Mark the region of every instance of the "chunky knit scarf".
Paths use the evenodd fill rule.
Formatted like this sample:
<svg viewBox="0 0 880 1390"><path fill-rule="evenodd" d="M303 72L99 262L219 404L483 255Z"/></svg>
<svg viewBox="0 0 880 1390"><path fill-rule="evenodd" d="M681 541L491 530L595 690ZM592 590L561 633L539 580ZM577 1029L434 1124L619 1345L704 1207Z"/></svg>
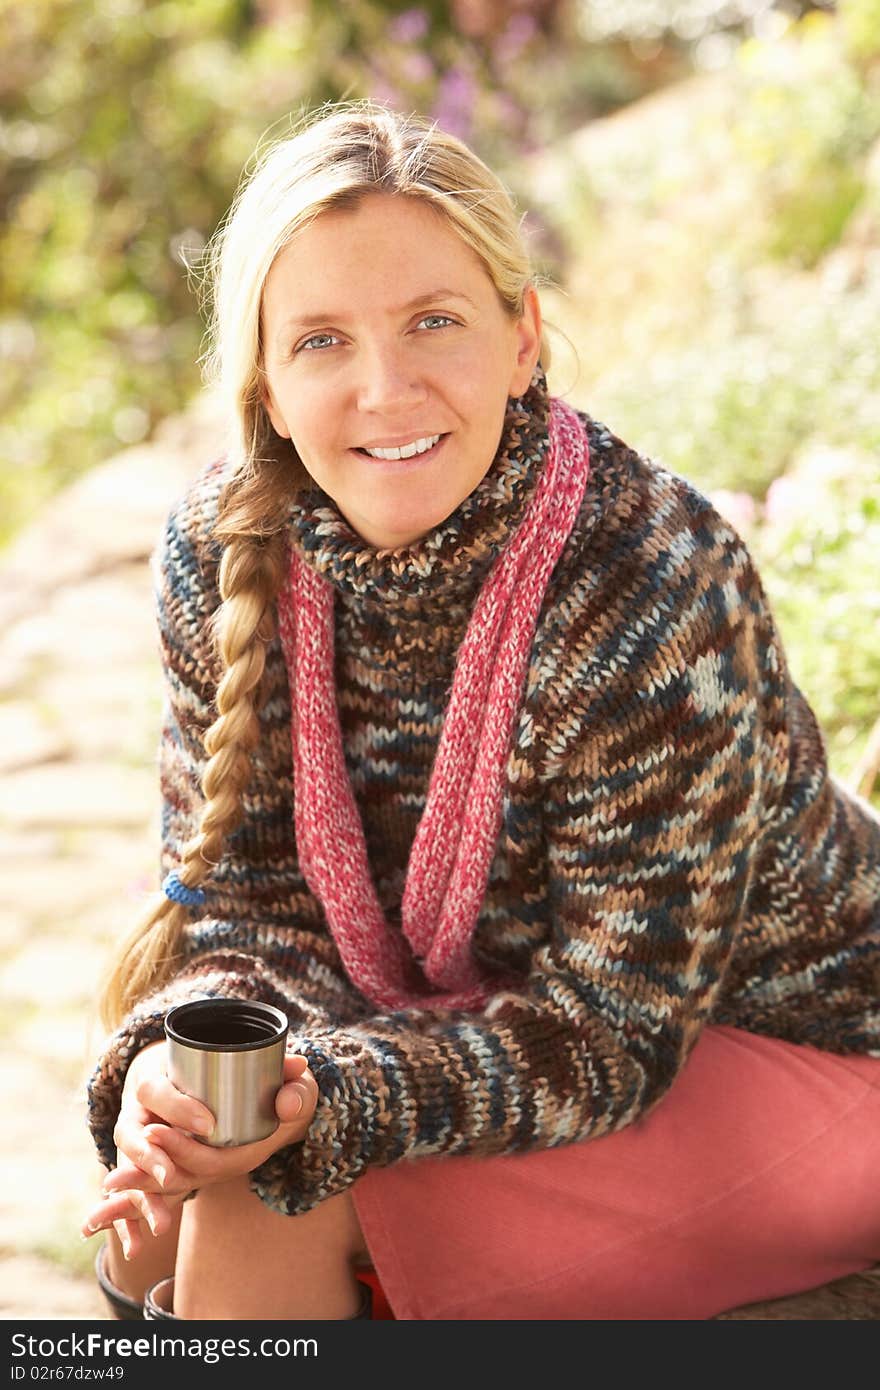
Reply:
<svg viewBox="0 0 880 1390"><path fill-rule="evenodd" d="M574 409L553 398L549 413L549 449L528 507L482 584L457 656L455 673L424 809L409 857L400 931L385 919L371 874L363 828L347 772L334 681L334 588L291 547L288 575L278 601L279 631L289 674L296 839L300 865L310 889L321 902L346 971L361 992L382 1008L397 1009L415 1004L475 1008L505 982L481 971L471 952L471 940L485 893L501 819L504 770L542 600L551 574L573 527L587 482L590 462L583 427Z"/></svg>

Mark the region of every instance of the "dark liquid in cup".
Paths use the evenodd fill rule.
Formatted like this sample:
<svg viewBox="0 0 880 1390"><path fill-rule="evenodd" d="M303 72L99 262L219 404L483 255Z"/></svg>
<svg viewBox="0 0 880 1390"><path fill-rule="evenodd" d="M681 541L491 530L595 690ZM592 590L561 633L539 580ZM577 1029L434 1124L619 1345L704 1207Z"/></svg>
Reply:
<svg viewBox="0 0 880 1390"><path fill-rule="evenodd" d="M207 999L193 1004L186 1004L172 1011L168 1019L174 1029L174 1036L196 1047L218 1048L241 1047L259 1047L282 1036L286 1020L272 1015L271 1011L261 1011L260 1006L226 999Z"/></svg>
<svg viewBox="0 0 880 1390"><path fill-rule="evenodd" d="M180 1035L194 1042L210 1044L216 1046L227 1046L236 1044L261 1042L278 1036L278 1029L274 1027L266 1020L257 1017L237 1016L232 1018L214 1017L206 1017L187 1019L183 1025L178 1024L177 1029Z"/></svg>

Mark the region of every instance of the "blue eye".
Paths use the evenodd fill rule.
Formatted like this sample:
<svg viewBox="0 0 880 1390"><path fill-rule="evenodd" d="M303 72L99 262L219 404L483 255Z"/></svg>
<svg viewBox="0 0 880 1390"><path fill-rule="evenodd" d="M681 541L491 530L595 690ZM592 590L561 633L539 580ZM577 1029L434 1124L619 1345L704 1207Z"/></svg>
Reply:
<svg viewBox="0 0 880 1390"><path fill-rule="evenodd" d="M295 348L295 354L303 351L310 352L322 352L325 346L339 341L336 335L328 333L318 333L304 340ZM442 327L457 322L448 316L441 314L430 314L423 317L419 322L425 324L432 324Z"/></svg>
<svg viewBox="0 0 880 1390"><path fill-rule="evenodd" d="M321 339L331 339L335 336L325 333L321 333L312 336L301 343L296 351L306 350L313 351L320 350L309 347L309 345Z"/></svg>

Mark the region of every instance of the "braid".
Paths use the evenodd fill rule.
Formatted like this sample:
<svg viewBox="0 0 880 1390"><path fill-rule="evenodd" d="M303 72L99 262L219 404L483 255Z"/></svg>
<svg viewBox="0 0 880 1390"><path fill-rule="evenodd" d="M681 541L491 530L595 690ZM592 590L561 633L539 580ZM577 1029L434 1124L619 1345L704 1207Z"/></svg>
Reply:
<svg viewBox="0 0 880 1390"><path fill-rule="evenodd" d="M274 603L283 579L286 550L282 529L267 534L254 514L283 517L291 491L292 472L268 469L258 478L252 475L231 480L223 494L215 536L228 539L219 568L219 591L223 601L212 618L213 642L225 670L214 698L218 715L203 737L208 759L201 781L204 803L197 832L184 846L178 871L180 882L188 888L198 888L221 858L226 840L242 819L242 797L251 777L251 755L259 740L260 685L265 668L266 647L276 633ZM114 1028L144 994L160 987L179 968L184 932L190 920L190 911L161 892L152 895L123 945L102 989L101 1014L105 1027Z"/></svg>

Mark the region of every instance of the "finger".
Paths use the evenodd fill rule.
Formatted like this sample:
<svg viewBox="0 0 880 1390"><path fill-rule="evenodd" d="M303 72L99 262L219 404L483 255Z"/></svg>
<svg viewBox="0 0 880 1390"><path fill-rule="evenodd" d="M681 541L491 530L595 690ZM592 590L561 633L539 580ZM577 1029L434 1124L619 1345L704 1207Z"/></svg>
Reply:
<svg viewBox="0 0 880 1390"><path fill-rule="evenodd" d="M124 1163L105 1177L102 1183L102 1196L111 1197L125 1191L137 1191L169 1198L191 1191L198 1184L192 1173L182 1168L179 1164L173 1163L169 1156L163 1152L163 1164L167 1172L165 1184L160 1188L156 1181L141 1170Z"/></svg>
<svg viewBox="0 0 880 1390"><path fill-rule="evenodd" d="M285 1060L283 1085L289 1085L293 1083L299 1083L302 1087L313 1088L317 1095L317 1084L313 1075L308 1066L302 1067L297 1064L303 1059L295 1058ZM291 1060L296 1064L288 1067L287 1060Z"/></svg>
<svg viewBox="0 0 880 1390"><path fill-rule="evenodd" d="M142 1187L150 1185L143 1182L143 1175L148 1174L159 1190L172 1186L175 1176L167 1152L153 1142L160 1126L152 1125L147 1128L141 1123L129 1119L127 1115L121 1113L114 1132L114 1138L118 1149L132 1167L122 1164L103 1181L105 1189L110 1190L129 1185ZM120 1168L123 1169L124 1182L119 1181ZM138 1170L142 1176L137 1178Z"/></svg>
<svg viewBox="0 0 880 1390"><path fill-rule="evenodd" d="M147 1226L153 1236L161 1236L170 1229L172 1220L168 1202L164 1197L140 1190L132 1190L128 1195L131 1203Z"/></svg>
<svg viewBox="0 0 880 1390"><path fill-rule="evenodd" d="M161 1146L164 1160L177 1174L184 1173L193 1178L193 1185L216 1178L223 1178L229 1165L223 1161L230 1149L223 1147L213 1147L194 1138L177 1128L155 1126L150 1132L155 1146Z"/></svg>
<svg viewBox="0 0 880 1390"><path fill-rule="evenodd" d="M190 1132L207 1136L213 1131L215 1123L213 1114L204 1104L181 1091L166 1077L146 1075L135 1085L135 1094L139 1102L154 1115L171 1125Z"/></svg>
<svg viewBox="0 0 880 1390"><path fill-rule="evenodd" d="M115 1193L104 1201L96 1204L88 1214L82 1228L83 1234L90 1235L113 1226L116 1227L124 1246L123 1235L129 1240L126 1223L132 1221L136 1223L141 1219L141 1208L136 1204L134 1190L120 1193Z"/></svg>
<svg viewBox="0 0 880 1390"><path fill-rule="evenodd" d="M138 1220L121 1219L112 1223L119 1238L125 1260L128 1261L137 1257L142 1248L142 1239L140 1234Z"/></svg>
<svg viewBox="0 0 880 1390"><path fill-rule="evenodd" d="M111 1193L135 1188L155 1192L167 1190L169 1181L168 1170L171 1166L167 1160L158 1164L165 1176L162 1186L155 1177L125 1160L118 1168L111 1171L103 1180L101 1186L102 1193Z"/></svg>
<svg viewBox="0 0 880 1390"><path fill-rule="evenodd" d="M302 1088L295 1083L289 1083L280 1088L275 1098L275 1108L276 1114L281 1122L291 1122L299 1116L305 1104L305 1097Z"/></svg>
<svg viewBox="0 0 880 1390"><path fill-rule="evenodd" d="M94 1206L87 1215L81 1228L82 1234L87 1237L120 1223L125 1230L125 1223L145 1221L154 1235L161 1235L170 1227L172 1208L183 1200L190 1188L185 1192L168 1196L144 1193L137 1189L114 1193Z"/></svg>
<svg viewBox="0 0 880 1390"><path fill-rule="evenodd" d="M156 1138L174 1159L176 1171L189 1173L193 1188L216 1182L225 1182L236 1176L251 1171L267 1158L279 1145L279 1138L286 1142L296 1142L303 1137L299 1132L299 1122L287 1122L285 1128L290 1131L289 1137L283 1135L281 1127L268 1139L238 1145L222 1146L211 1146L193 1139L178 1129L164 1128Z"/></svg>

